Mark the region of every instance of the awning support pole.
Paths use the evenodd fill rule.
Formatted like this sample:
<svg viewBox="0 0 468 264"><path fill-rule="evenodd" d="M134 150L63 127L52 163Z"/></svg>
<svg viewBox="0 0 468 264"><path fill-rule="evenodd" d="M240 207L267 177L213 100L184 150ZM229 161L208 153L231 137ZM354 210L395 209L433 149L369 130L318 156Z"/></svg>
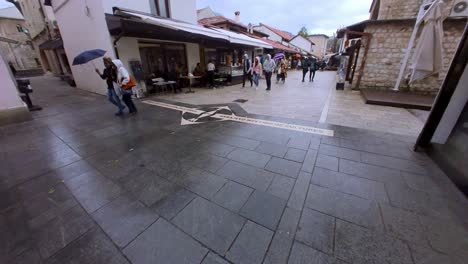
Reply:
<svg viewBox="0 0 468 264"><path fill-rule="evenodd" d="M417 33L422 22L429 12L431 10L435 7L439 0L435 0L422 16L418 18L416 22L405 53L397 80L395 85L393 89L394 91L398 91L405 71L407 66L410 54L416 38Z"/></svg>

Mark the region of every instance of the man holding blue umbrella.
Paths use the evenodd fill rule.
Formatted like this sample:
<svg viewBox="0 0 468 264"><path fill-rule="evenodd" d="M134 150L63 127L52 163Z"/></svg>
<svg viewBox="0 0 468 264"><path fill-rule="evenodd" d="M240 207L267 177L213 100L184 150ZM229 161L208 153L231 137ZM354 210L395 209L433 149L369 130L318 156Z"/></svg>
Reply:
<svg viewBox="0 0 468 264"><path fill-rule="evenodd" d="M108 92L107 94L108 96L108 100L113 104L118 107L118 112L114 114L117 116L121 116L123 115L123 111L125 107L121 102L119 98L119 96L114 88L114 83L117 83L117 74L116 70L111 66L113 66L112 59L108 57L104 57L103 60L105 67L105 68L102 74L100 73L99 69L96 68L96 73L104 80L106 80Z"/></svg>

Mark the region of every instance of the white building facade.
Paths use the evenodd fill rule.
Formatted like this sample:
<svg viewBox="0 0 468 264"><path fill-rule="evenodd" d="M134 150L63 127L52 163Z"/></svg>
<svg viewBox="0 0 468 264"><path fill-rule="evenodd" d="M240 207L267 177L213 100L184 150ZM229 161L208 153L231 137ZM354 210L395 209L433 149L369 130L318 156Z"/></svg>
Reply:
<svg viewBox="0 0 468 264"><path fill-rule="evenodd" d="M260 45L268 47L268 45L259 40L235 33L228 33L206 28L197 24L196 0L134 0L130 1L118 0L95 0L91 1L73 0L52 0L53 8L63 39L63 44L71 65L74 57L84 51L94 49L102 49L107 51L106 56L120 59L124 65L139 83L139 87L146 91L148 81L155 77L167 80L176 80L182 71L185 75L192 72L198 63L205 65L208 59L214 56L220 61L220 54L212 55L211 50L204 47L213 48L213 45L222 45L235 42L239 47ZM100 94L105 94L107 90L105 84L95 72L93 64L89 63L85 65L71 66L76 84L80 88ZM233 66L238 63L236 59L223 55L223 61L227 61ZM102 60L96 60L92 62L99 68L103 67ZM239 49L237 53L240 59L247 49ZM231 74L233 69L227 69ZM176 71L178 76L173 76Z"/></svg>
<svg viewBox="0 0 468 264"><path fill-rule="evenodd" d="M296 35L289 43L296 47L307 53L303 55L308 55L313 53L313 47L314 43L310 40L300 35Z"/></svg>

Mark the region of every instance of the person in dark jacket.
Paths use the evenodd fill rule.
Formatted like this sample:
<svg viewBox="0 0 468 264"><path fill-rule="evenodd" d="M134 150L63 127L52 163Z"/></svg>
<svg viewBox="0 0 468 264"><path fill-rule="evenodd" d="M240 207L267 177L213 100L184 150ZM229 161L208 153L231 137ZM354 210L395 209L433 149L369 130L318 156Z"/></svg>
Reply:
<svg viewBox="0 0 468 264"><path fill-rule="evenodd" d="M309 62L310 63L308 58L306 57L305 56L301 63L302 68L303 72L303 77L302 82L306 81L305 80L305 77L309 69L309 64L310 66Z"/></svg>
<svg viewBox="0 0 468 264"><path fill-rule="evenodd" d="M313 82L315 77L315 75L317 68L317 62L315 58L311 58L310 60L309 69L309 82Z"/></svg>
<svg viewBox="0 0 468 264"><path fill-rule="evenodd" d="M106 80L108 92L107 93L109 102L113 104L118 107L118 112L114 115L119 116L123 115L123 111L125 107L121 102L119 98L119 96L116 92L114 88L114 83L117 83L117 74L116 70L111 66L113 66L112 59L108 57L104 57L103 60L105 67L105 68L102 74L100 73L99 69L96 69L96 73L104 80Z"/></svg>
<svg viewBox="0 0 468 264"><path fill-rule="evenodd" d="M244 54L243 61L243 71L242 88L246 87L245 86L245 82L247 78L248 82L249 80L252 88L253 85L252 74L252 64L247 54Z"/></svg>

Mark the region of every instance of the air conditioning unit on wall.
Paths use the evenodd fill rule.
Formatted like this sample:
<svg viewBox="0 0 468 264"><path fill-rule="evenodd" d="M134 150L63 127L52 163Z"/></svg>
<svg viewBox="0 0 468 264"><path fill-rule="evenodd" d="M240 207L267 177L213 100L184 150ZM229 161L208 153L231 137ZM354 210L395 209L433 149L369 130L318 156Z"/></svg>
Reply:
<svg viewBox="0 0 468 264"><path fill-rule="evenodd" d="M455 0L451 11L450 17L468 17L468 0Z"/></svg>

